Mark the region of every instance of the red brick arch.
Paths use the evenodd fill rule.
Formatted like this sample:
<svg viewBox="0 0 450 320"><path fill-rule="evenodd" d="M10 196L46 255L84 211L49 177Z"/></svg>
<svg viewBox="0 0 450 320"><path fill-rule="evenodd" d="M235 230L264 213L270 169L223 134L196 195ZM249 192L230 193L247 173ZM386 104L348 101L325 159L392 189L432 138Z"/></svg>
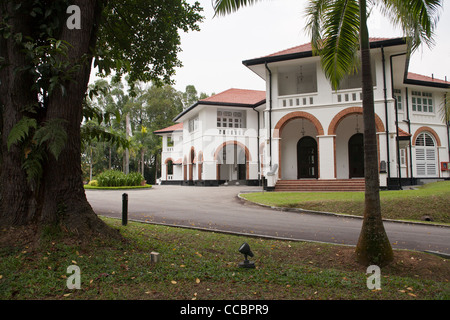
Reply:
<svg viewBox="0 0 450 320"><path fill-rule="evenodd" d="M295 111L297 112L292 112L282 117L277 123L274 129L274 137L281 137L281 132L282 130L289 121L294 120L292 119L302 118L306 119L312 122L315 127L317 131L318 135L323 135L324 131L322 126L320 122L316 117L309 113L301 111Z"/></svg>
<svg viewBox="0 0 450 320"><path fill-rule="evenodd" d="M281 134L283 129L286 125L286 124L292 120L300 118L306 119L313 123L316 129L318 135L324 135L324 131L322 126L320 122L316 117L309 113L302 111L296 111L288 114L282 117L277 123L275 127L273 136L276 138L281 138ZM280 139L279 144L278 155L279 161L278 166L278 176L281 180L282 175L281 152L281 146L282 142ZM319 141L317 141L317 150L318 154L317 158L318 162L318 175L320 178L320 168L319 145Z"/></svg>
<svg viewBox="0 0 450 320"><path fill-rule="evenodd" d="M230 145L235 145L239 146L244 150L246 158L246 178L248 181L249 177L249 163L251 160L251 156L248 148L242 143L235 140L230 140L232 141L227 141L221 144L216 150L214 154L214 160L218 160L218 156L225 146ZM217 164L216 169L216 177L218 181L220 176L219 168L220 164Z"/></svg>
<svg viewBox="0 0 450 320"><path fill-rule="evenodd" d="M350 107L341 111L337 114L334 117L330 123L329 127L328 128L328 135L335 135L336 133L337 128L340 122L345 118L350 115L357 114L362 114L363 112L363 108L361 107ZM376 131L379 132L384 132L385 128L383 123L379 116L375 113L375 119Z"/></svg>
<svg viewBox="0 0 450 320"><path fill-rule="evenodd" d="M441 142L439 137L437 133L431 128L426 126L423 126L416 130L416 131L414 134L412 141L411 141L414 146L418 135L423 132L427 132L434 136L435 140L436 140L437 146L441 146Z"/></svg>

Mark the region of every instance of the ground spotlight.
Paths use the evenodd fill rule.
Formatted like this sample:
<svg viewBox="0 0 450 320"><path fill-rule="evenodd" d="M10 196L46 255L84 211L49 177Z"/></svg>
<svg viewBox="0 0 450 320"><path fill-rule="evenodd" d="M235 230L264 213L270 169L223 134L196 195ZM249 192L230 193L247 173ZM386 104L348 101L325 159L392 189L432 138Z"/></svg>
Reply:
<svg viewBox="0 0 450 320"><path fill-rule="evenodd" d="M247 257L248 256L253 257L254 255L250 248L249 244L247 243L243 243L239 249L239 252L244 255L245 259L244 262L239 263L239 267L250 268L255 268L255 266L254 262L248 260Z"/></svg>

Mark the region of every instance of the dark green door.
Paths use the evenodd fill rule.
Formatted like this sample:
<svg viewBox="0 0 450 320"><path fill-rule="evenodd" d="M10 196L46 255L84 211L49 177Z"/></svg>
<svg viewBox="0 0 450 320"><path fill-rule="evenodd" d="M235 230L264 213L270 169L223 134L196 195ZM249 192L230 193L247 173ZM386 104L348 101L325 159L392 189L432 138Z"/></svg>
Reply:
<svg viewBox="0 0 450 320"><path fill-rule="evenodd" d="M349 167L349 178L357 178L364 177L364 150L363 133L357 133L352 136L349 140L348 145Z"/></svg>
<svg viewBox="0 0 450 320"><path fill-rule="evenodd" d="M318 172L317 149L317 143L315 139L308 136L300 139L297 144L297 164L298 172L297 177L298 179L305 178L318 178Z"/></svg>

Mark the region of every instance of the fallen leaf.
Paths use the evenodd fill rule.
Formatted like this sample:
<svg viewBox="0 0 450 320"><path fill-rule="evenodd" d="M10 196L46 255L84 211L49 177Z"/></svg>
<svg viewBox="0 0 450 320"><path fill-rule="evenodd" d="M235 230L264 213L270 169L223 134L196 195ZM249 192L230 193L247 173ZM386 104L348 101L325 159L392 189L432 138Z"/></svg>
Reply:
<svg viewBox="0 0 450 320"><path fill-rule="evenodd" d="M200 284L200 279L198 277L196 280L197 285L199 282Z"/></svg>
<svg viewBox="0 0 450 320"><path fill-rule="evenodd" d="M171 282L172 284L176 284L177 282L173 280Z"/></svg>
<svg viewBox="0 0 450 320"><path fill-rule="evenodd" d="M418 297L416 295L412 293L409 293L407 294L413 297Z"/></svg>
<svg viewBox="0 0 450 320"><path fill-rule="evenodd" d="M65 297L67 297L71 295L71 293L70 293L62 295Z"/></svg>

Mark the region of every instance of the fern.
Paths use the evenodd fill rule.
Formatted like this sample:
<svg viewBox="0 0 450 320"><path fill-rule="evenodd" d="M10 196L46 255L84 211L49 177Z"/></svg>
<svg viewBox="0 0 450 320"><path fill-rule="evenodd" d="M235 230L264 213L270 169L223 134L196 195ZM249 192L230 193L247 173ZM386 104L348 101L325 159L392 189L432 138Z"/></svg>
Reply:
<svg viewBox="0 0 450 320"><path fill-rule="evenodd" d="M45 159L45 153L43 148L36 148L27 155L22 164L22 168L26 173L28 182L33 185L33 181L36 189L39 187L40 182L43 172L43 163Z"/></svg>
<svg viewBox="0 0 450 320"><path fill-rule="evenodd" d="M23 117L11 130L8 136L7 141L7 147L9 152L11 145L24 141L29 135L30 133L30 129L35 129L37 128L37 124L36 119L34 119L27 117Z"/></svg>
<svg viewBox="0 0 450 320"><path fill-rule="evenodd" d="M58 160L59 155L65 146L67 139L67 134L64 128L64 123L67 121L60 119L52 119L45 122L45 124L38 129L35 133L33 138L40 147L45 143L49 152Z"/></svg>

